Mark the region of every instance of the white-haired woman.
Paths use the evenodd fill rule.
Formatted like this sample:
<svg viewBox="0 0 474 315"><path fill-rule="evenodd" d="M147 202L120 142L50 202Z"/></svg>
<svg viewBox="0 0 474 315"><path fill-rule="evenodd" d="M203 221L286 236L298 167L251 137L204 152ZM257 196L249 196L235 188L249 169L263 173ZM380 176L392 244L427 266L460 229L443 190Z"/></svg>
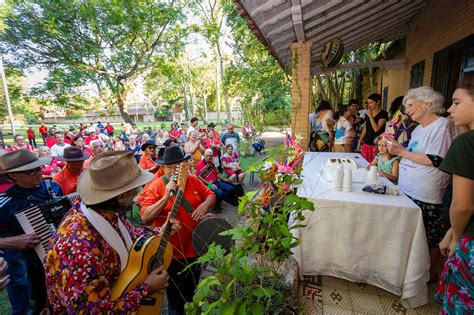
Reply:
<svg viewBox="0 0 474 315"><path fill-rule="evenodd" d="M438 169L447 153L452 141L447 119L440 116L445 110L443 106L443 96L429 87L420 87L409 90L403 101L407 114L420 125L414 129L409 143L406 149L397 143L393 142L386 143L390 153L402 157L399 168L399 189L413 200L421 209L430 252L431 264L431 280L436 279L433 269L439 256L438 244L443 238L446 231L446 227L442 217L442 199L446 188L449 183L450 176Z"/></svg>

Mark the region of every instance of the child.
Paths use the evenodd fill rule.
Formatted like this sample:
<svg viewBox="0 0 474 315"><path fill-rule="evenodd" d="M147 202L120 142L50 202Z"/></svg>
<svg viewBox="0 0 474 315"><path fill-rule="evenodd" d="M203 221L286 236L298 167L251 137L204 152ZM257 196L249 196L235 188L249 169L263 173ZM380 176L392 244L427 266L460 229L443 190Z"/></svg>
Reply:
<svg viewBox="0 0 474 315"><path fill-rule="evenodd" d="M379 175L385 177L395 183L399 182L398 181L399 167L399 157L390 154L387 148L387 141L391 141L396 142L396 141L392 135L387 133L385 133L378 137L374 141L378 148L378 152L374 160L369 164L368 168L373 165L377 166L379 173Z"/></svg>
<svg viewBox="0 0 474 315"><path fill-rule="evenodd" d="M338 152L347 152L347 153L351 152L352 142L355 135L355 131L352 125L348 119L349 119L352 113L351 109L348 105L340 107L339 111L335 116L336 120L339 117L336 124L335 139L335 151Z"/></svg>

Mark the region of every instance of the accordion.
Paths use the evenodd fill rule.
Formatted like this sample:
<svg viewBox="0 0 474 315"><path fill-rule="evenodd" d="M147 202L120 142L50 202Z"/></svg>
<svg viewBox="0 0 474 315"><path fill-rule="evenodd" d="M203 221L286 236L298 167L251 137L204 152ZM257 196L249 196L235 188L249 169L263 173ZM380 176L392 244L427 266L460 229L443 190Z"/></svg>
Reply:
<svg viewBox="0 0 474 315"><path fill-rule="evenodd" d="M35 247L35 251L41 260L43 261L46 255L49 240L61 222L66 213L68 212L76 198L80 195L73 193L47 203L30 207L15 213L15 216L25 233L31 234L32 233L38 235L40 239L40 244Z"/></svg>

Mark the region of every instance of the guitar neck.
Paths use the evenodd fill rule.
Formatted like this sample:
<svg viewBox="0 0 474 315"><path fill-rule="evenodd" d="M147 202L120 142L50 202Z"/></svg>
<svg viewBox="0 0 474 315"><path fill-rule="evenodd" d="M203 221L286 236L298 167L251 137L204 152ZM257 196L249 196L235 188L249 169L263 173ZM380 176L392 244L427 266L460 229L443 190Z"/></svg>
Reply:
<svg viewBox="0 0 474 315"><path fill-rule="evenodd" d="M172 225L168 220L168 223L162 235L159 247L157 253L156 260L153 266L153 270L161 265L162 265L165 251L168 244L172 229ZM176 217L180 205L183 197L183 190L179 189L177 193L176 198L171 211L170 219Z"/></svg>

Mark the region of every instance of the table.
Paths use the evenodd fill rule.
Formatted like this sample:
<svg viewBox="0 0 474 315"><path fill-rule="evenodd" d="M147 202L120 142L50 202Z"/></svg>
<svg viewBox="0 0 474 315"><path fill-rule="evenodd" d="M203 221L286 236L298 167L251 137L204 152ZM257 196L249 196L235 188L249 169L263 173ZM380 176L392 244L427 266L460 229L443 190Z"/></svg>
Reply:
<svg viewBox="0 0 474 315"><path fill-rule="evenodd" d="M304 158L302 175L303 182L298 189L297 194L310 200L315 204L315 212L305 211L306 220L302 222L306 227L293 230L293 235L302 239L301 243L294 251L294 256L298 263L300 278L304 275L327 275L346 279L355 282L363 282L379 287L399 296L406 307L417 307L428 303L427 283L429 279L430 258L421 211L416 204L403 194L399 196L381 195L361 191L364 183L353 183L352 192L335 191L330 182L326 182L320 174L328 158L351 158L361 167L365 167L369 164L360 154L350 153L330 153L308 152ZM382 184L393 185L388 179L381 178Z"/></svg>

